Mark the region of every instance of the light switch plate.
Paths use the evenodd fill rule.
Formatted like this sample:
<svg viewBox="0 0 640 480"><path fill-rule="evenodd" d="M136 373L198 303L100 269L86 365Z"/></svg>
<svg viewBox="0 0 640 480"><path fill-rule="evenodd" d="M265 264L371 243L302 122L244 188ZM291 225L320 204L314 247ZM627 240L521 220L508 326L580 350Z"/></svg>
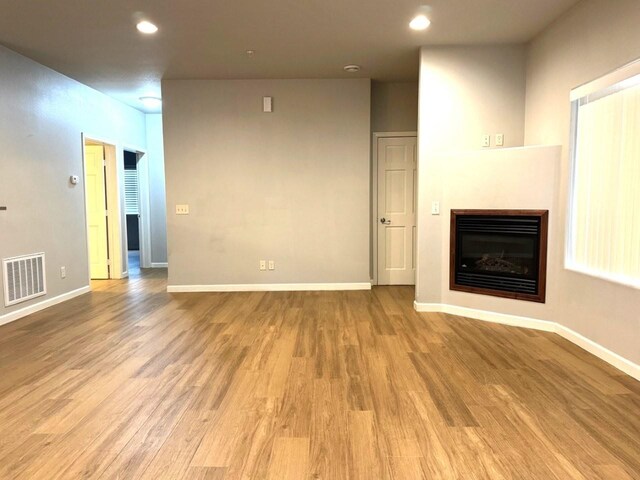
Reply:
<svg viewBox="0 0 640 480"><path fill-rule="evenodd" d="M268 265L268 269L271 270L275 270L275 261L271 260L269 260Z"/></svg>
<svg viewBox="0 0 640 480"><path fill-rule="evenodd" d="M263 112L266 113L272 113L273 111L273 101L272 97L268 96L264 96L266 97L263 97Z"/></svg>
<svg viewBox="0 0 640 480"><path fill-rule="evenodd" d="M189 205L185 204L181 204L183 205L176 205L176 215L188 215L189 213Z"/></svg>
<svg viewBox="0 0 640 480"><path fill-rule="evenodd" d="M434 215L439 215L440 213L440 205L438 201L433 201L432 203L431 210L431 214Z"/></svg>
<svg viewBox="0 0 640 480"><path fill-rule="evenodd" d="M495 138L496 144L496 146L504 146L504 134L496 134Z"/></svg>
<svg viewBox="0 0 640 480"><path fill-rule="evenodd" d="M266 271L266 261L264 260L260 260L259 265L259 270L262 271Z"/></svg>

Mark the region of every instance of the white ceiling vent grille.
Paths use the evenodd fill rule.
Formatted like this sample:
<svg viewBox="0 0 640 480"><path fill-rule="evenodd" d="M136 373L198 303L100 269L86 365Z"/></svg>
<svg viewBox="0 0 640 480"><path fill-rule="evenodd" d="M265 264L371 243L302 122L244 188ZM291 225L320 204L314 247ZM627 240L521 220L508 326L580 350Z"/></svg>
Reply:
<svg viewBox="0 0 640 480"><path fill-rule="evenodd" d="M45 256L43 252L36 254L10 258L2 260L3 268L3 277L5 306L10 306L46 294Z"/></svg>

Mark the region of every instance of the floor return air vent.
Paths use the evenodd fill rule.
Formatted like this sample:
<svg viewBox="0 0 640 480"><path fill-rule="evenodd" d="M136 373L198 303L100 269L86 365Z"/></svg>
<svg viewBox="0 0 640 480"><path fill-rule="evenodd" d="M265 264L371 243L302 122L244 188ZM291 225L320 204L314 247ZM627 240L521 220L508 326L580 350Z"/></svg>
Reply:
<svg viewBox="0 0 640 480"><path fill-rule="evenodd" d="M3 272L4 296L5 306L9 306L20 303L33 298L41 296L46 294L45 253L38 253L36 254L28 255L4 259L2 260Z"/></svg>

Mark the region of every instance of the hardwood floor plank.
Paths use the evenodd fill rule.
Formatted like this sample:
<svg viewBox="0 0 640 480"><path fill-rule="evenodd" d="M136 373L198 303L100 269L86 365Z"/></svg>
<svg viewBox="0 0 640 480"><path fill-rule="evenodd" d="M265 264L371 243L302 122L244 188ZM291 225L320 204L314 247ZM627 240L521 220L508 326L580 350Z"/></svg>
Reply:
<svg viewBox="0 0 640 480"><path fill-rule="evenodd" d="M349 445L349 478L360 479L381 479L386 477L385 470L385 464L382 456L377 432L375 426L375 419L372 411L350 411L348 419Z"/></svg>
<svg viewBox="0 0 640 480"><path fill-rule="evenodd" d="M309 449L309 438L284 437L275 438L272 456L267 478L270 480L299 480L307 477Z"/></svg>
<svg viewBox="0 0 640 480"><path fill-rule="evenodd" d="M110 479L318 480L511 479L559 480L574 479L640 479L640 383L556 335L440 314L421 314L413 311L413 287L375 287L372 291L320 292L166 293L166 272L155 269L126 280L92 282L92 292L0 328L0 478L25 480Z"/></svg>

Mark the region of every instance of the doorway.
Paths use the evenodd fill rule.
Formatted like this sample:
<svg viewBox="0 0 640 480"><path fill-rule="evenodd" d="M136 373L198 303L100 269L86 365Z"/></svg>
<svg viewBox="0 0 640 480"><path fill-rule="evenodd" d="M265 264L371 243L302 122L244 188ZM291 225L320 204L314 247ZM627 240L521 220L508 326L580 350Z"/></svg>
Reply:
<svg viewBox="0 0 640 480"><path fill-rule="evenodd" d="M126 256L123 257L122 241L125 227L121 218L119 178L116 149L116 145L83 135L82 141L83 149L84 188L85 198L85 216L87 231L87 246L89 270L89 276L90 280L120 279L127 276L126 265Z"/></svg>
<svg viewBox="0 0 640 480"><path fill-rule="evenodd" d="M90 279L110 279L109 241L107 189L106 178L106 161L104 145L89 141L85 144L84 151L85 185L89 260Z"/></svg>
<svg viewBox="0 0 640 480"><path fill-rule="evenodd" d="M374 193L373 198L373 226L374 252L373 259L374 283L380 285L415 285L416 251L416 200L417 178L417 136L415 132L401 133L374 133L373 180Z"/></svg>
<svg viewBox="0 0 640 480"><path fill-rule="evenodd" d="M145 152L133 146L123 145L116 147L116 143L83 134L82 135L85 196L85 216L87 228L87 246L89 266L89 278L93 280L126 278L129 274L128 242L132 241L133 265L134 269L150 267L150 244L148 162ZM127 184L133 187L134 195L126 195ZM128 235L127 222L133 222L132 234ZM126 174L125 170L133 169L136 174ZM129 221L127 214L128 208L133 218ZM131 184L131 177L135 178L135 182ZM129 183L125 177L130 177Z"/></svg>
<svg viewBox="0 0 640 480"><path fill-rule="evenodd" d="M125 210L126 220L127 248L128 270L129 276L136 276L140 274L141 260L141 219L140 196L140 177L138 167L138 162L140 158L140 153L131 151L124 150L123 154L124 162Z"/></svg>

